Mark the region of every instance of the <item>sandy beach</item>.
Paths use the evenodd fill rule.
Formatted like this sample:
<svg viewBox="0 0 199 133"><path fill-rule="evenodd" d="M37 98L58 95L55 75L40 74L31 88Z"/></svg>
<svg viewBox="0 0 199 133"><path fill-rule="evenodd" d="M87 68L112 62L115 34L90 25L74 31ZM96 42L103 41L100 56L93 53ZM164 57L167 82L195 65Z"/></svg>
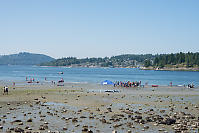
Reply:
<svg viewBox="0 0 199 133"><path fill-rule="evenodd" d="M17 83L14 90L10 83L9 90L9 94L4 96L2 90L0 94L0 132L5 132L10 133L14 132L39 133L53 132L58 133L69 133L73 132L76 133L80 132L89 133L109 133L116 132L120 133L157 132L199 132L199 88L190 89L182 87L177 87L161 86L154 89L150 86L143 88L125 88L84 83L65 83L64 86L57 86L50 83L36 84L27 84ZM117 90L114 92L106 92L106 90ZM6 83L1 82L1 89Z"/></svg>

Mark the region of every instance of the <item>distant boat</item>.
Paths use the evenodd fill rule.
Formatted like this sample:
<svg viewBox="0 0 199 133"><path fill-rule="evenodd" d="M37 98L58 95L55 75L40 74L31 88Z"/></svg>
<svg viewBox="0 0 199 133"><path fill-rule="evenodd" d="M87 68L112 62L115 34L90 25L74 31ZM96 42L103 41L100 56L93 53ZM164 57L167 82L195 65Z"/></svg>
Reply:
<svg viewBox="0 0 199 133"><path fill-rule="evenodd" d="M152 87L158 87L160 85L152 85Z"/></svg>
<svg viewBox="0 0 199 133"><path fill-rule="evenodd" d="M58 74L65 74L62 72L58 72Z"/></svg>
<svg viewBox="0 0 199 133"><path fill-rule="evenodd" d="M63 77L62 79L57 82L59 83L63 83L64 82Z"/></svg>
<svg viewBox="0 0 199 133"><path fill-rule="evenodd" d="M179 87L183 87L185 85L176 85Z"/></svg>

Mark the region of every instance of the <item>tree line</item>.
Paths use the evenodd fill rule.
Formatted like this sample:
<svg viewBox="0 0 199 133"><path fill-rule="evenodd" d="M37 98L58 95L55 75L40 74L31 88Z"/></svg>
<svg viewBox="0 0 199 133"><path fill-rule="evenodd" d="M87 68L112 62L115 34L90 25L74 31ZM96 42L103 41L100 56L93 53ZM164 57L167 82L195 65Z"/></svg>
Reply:
<svg viewBox="0 0 199 133"><path fill-rule="evenodd" d="M130 67L141 66L150 67L148 66L158 67L162 68L166 66L175 66L180 65L183 67L192 67L199 66L199 54L198 52L194 53L190 52L186 53L179 52L181 53L177 53L173 54L174 53L168 54L158 54L154 55L150 54L143 54L139 55L131 54L127 54L109 57L100 58L102 57L96 58L85 58L79 59L75 57L70 57L58 59L54 60L50 62L42 63L39 65L44 66L76 66L85 67L89 66L106 67Z"/></svg>
<svg viewBox="0 0 199 133"><path fill-rule="evenodd" d="M181 53L172 54L174 53L168 54L164 54L156 55L154 59L153 60L147 59L144 61L144 66L147 67L151 66L163 68L164 67L167 65L179 65L187 67L192 67L197 66L198 68L199 64L199 54L198 52L194 53L190 52L186 53L179 52Z"/></svg>
<svg viewBox="0 0 199 133"><path fill-rule="evenodd" d="M58 59L50 62L39 64L42 66L67 66L76 65L78 66L85 65L92 66L90 65L101 67L132 67L137 65L138 64L143 64L146 58L149 59L155 58L154 57L154 55L150 54L140 55L128 54L124 54L126 55L121 55L109 57L100 58L102 57L96 58L87 58L79 59L75 57L70 57Z"/></svg>

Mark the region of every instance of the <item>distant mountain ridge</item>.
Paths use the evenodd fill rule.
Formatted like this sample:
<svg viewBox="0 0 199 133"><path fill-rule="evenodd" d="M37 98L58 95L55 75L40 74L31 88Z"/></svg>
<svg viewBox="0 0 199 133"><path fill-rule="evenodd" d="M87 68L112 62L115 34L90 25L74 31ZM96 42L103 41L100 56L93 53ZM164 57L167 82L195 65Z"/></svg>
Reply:
<svg viewBox="0 0 199 133"><path fill-rule="evenodd" d="M20 52L19 54L3 55L0 56L0 65L37 65L45 62L49 62L55 60L55 59L49 56L42 54L37 54L25 52Z"/></svg>

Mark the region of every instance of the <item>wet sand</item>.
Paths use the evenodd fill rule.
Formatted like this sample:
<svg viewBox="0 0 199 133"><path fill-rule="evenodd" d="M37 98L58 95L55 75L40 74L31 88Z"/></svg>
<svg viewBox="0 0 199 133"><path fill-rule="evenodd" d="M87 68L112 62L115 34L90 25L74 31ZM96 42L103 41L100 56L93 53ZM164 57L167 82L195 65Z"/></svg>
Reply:
<svg viewBox="0 0 199 133"><path fill-rule="evenodd" d="M0 132L21 132L34 133L39 132L43 133L50 132L57 132L61 133L67 132L69 133L74 132L97 133L95 132L104 133L108 133L117 132L122 133L151 132L198 132L199 128L199 88L190 89L182 87L173 87L163 86L156 88L149 87L141 88L124 88L91 84L84 84L66 83L65 86L60 86L52 85L48 82L43 84L25 85L22 84L16 85L15 89L10 89L8 95L3 95L2 90L0 94ZM116 90L119 92L104 92L107 90ZM1 84L2 87L5 84Z"/></svg>

